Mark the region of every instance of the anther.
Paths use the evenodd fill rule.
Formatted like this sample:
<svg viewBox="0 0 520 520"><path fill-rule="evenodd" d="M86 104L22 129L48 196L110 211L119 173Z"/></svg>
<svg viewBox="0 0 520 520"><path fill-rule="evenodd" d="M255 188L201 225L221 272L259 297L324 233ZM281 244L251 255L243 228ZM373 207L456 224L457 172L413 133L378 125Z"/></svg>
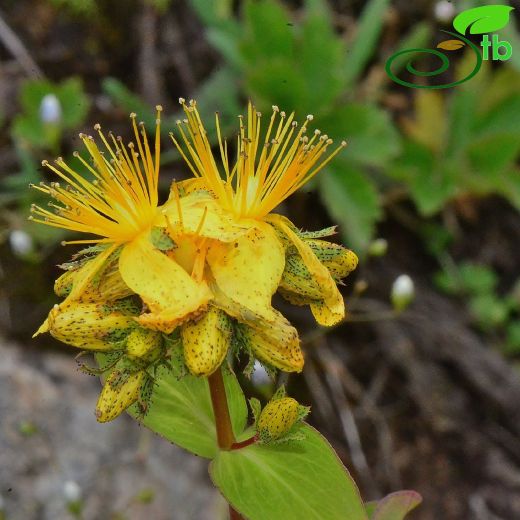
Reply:
<svg viewBox="0 0 520 520"><path fill-rule="evenodd" d="M163 109L162 105L156 105L156 107L155 107L158 112L162 112Z"/></svg>
<svg viewBox="0 0 520 520"><path fill-rule="evenodd" d="M276 105L272 105L272 108L273 112L279 112L279 107Z"/></svg>
<svg viewBox="0 0 520 520"><path fill-rule="evenodd" d="M96 123L93 128L95 129L93 130L100 131L101 129L101 125L98 123Z"/></svg>
<svg viewBox="0 0 520 520"><path fill-rule="evenodd" d="M343 147L346 147L347 145L347 141L343 140L341 143L342 148Z"/></svg>
<svg viewBox="0 0 520 520"><path fill-rule="evenodd" d="M306 117L306 118L308 121L312 121L314 118L315 117L311 114L308 114Z"/></svg>
<svg viewBox="0 0 520 520"><path fill-rule="evenodd" d="M184 105L185 103L185 98L181 97L179 97L179 104Z"/></svg>
<svg viewBox="0 0 520 520"><path fill-rule="evenodd" d="M134 112L133 111L130 115L130 118L135 119L137 116L138 115Z"/></svg>

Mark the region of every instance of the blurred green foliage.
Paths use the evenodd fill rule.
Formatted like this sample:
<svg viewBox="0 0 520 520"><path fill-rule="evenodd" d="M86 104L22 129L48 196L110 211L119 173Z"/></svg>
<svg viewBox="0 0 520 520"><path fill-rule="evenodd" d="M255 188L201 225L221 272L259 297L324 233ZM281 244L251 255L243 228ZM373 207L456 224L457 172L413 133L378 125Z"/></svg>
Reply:
<svg viewBox="0 0 520 520"><path fill-rule="evenodd" d="M84 122L89 110L90 101L84 90L82 82L79 78L70 78L58 85L46 80L37 80L27 81L23 86L20 92L21 113L14 119L12 129L15 138L35 148L39 148L57 152L64 131L76 128ZM50 95L57 103L55 109L58 113L53 121L47 121L45 115L45 101Z"/></svg>
<svg viewBox="0 0 520 520"><path fill-rule="evenodd" d="M37 184L44 180L40 163L42 151L58 155L61 148L61 143L65 132L77 129L84 124L90 108L90 99L84 91L82 81L77 78L70 78L59 84L44 80L27 80L20 90L20 100L21 112L14 118L11 128L11 134L20 169L16 172L0 180L0 211L11 229L22 229L31 236L32 240L47 251L64 238L64 231L46 226L27 225L26 221L28 208L33 204L47 204L47 200L38 190L28 190L28 184ZM33 261L38 260L38 255L30 254L26 258Z"/></svg>
<svg viewBox="0 0 520 520"><path fill-rule="evenodd" d="M406 185L413 200L422 214L428 216L439 212L448 201L461 196L480 196L496 193L506 197L515 207L520 208L520 171L516 163L520 150L520 73L510 68L503 67L492 73L488 64L486 63L473 81L452 90L449 97L433 90L422 90L415 93L413 119L406 119L402 126L405 137L403 144L403 153L390 165L388 172L390 176ZM464 69L467 64L465 59L459 68Z"/></svg>
<svg viewBox="0 0 520 520"><path fill-rule="evenodd" d="M463 262L457 265L451 261L445 259L442 270L437 273L434 278L435 283L443 292L463 298L467 301L469 311L473 321L484 332L496 334L499 342L507 353L520 353L520 279L511 291L503 295L498 291L499 277L494 270L486 266L468 262Z"/></svg>

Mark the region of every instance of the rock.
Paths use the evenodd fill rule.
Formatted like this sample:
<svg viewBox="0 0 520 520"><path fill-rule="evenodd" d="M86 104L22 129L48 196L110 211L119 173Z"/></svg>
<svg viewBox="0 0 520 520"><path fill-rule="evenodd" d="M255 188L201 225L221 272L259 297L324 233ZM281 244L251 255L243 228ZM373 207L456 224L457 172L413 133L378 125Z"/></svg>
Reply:
<svg viewBox="0 0 520 520"><path fill-rule="evenodd" d="M66 481L78 483L84 507L82 518L86 520L122 519L135 520L207 520L218 518L226 506L209 481L206 461L184 451L152 433L125 415L108 424L98 424L93 413L100 387L99 381L78 371L73 356L14 345L0 341L0 461L0 492L4 505L6 517L10 520L60 520L73 518L67 507L64 488Z"/></svg>

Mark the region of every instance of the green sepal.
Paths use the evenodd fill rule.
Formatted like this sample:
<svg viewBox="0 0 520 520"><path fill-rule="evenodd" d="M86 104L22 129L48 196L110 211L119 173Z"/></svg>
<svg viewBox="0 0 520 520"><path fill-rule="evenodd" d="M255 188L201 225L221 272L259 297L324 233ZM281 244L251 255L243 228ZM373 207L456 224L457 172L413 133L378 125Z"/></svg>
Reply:
<svg viewBox="0 0 520 520"><path fill-rule="evenodd" d="M153 246L157 249L164 252L169 251L176 248L177 246L176 244L167 233L166 229L161 227L153 227L150 232L150 240Z"/></svg>
<svg viewBox="0 0 520 520"><path fill-rule="evenodd" d="M337 234L337 226L335 225L320 230L314 231L296 231L296 233L300 238L305 239L317 239L331 236Z"/></svg>
<svg viewBox="0 0 520 520"><path fill-rule="evenodd" d="M249 401L249 405L253 415L254 423L255 428L257 423L261 412L261 405L260 401L256 398L250 398Z"/></svg>

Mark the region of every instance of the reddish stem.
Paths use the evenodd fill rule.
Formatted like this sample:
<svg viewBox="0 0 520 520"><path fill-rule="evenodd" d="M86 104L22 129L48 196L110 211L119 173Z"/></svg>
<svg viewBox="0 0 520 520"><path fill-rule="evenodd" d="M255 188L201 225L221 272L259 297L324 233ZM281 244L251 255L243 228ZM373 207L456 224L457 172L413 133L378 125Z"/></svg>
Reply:
<svg viewBox="0 0 520 520"><path fill-rule="evenodd" d="M210 393L214 412L216 429L218 446L224 450L230 450L235 440L231 422L225 388L221 368L220 368L208 377Z"/></svg>
<svg viewBox="0 0 520 520"><path fill-rule="evenodd" d="M222 372L221 367L211 374L208 378L211 399L214 413L218 445L221 450L231 450L236 440L233 432ZM244 520L242 516L229 505L229 514L230 520Z"/></svg>
<svg viewBox="0 0 520 520"><path fill-rule="evenodd" d="M231 447L231 450L235 450L240 449L255 443L258 439L258 438L255 434L255 436L249 438L243 441L233 443Z"/></svg>

